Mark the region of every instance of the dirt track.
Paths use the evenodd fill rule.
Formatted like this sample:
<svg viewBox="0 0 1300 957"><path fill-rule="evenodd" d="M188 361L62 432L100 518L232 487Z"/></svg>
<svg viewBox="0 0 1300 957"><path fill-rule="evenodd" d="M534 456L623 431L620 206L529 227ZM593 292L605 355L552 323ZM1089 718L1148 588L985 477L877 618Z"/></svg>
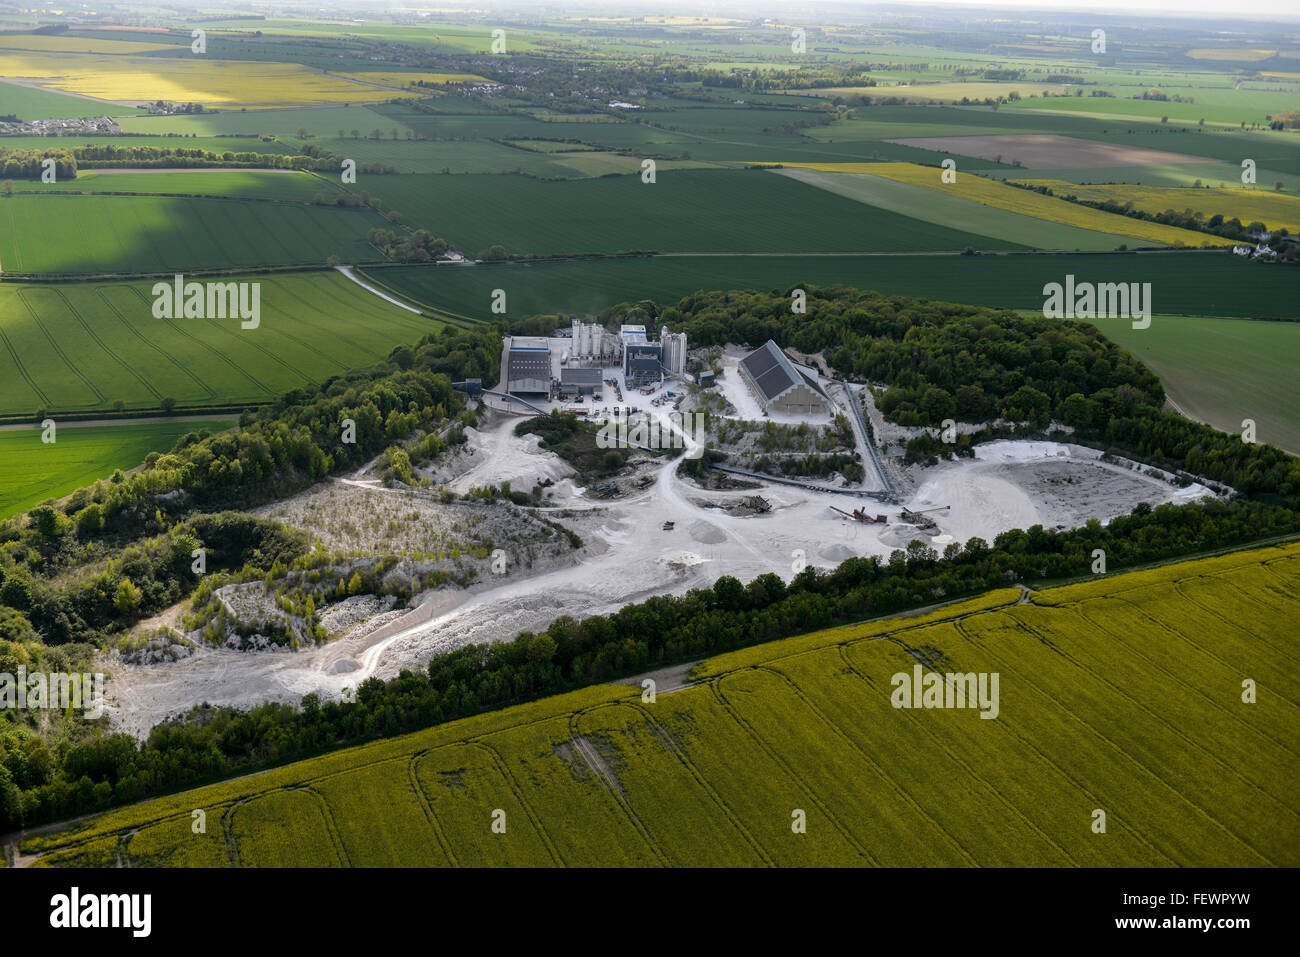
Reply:
<svg viewBox="0 0 1300 957"><path fill-rule="evenodd" d="M511 639L520 632L542 630L557 616L605 614L654 595L681 594L729 574L745 582L770 571L788 581L805 563L830 568L852 555L886 555L912 540L946 532L960 542L975 534L990 542L1000 531L1040 523L1047 527L1076 523L1082 501L1103 520L1129 511L1139 500L1155 504L1196 493L1090 460L1096 452L1047 443L999 442L979 447L979 457L917 472L918 490L909 505L949 504L953 510L938 515L938 530L928 532L898 521L898 509L889 507L890 525L864 525L841 517L828 506L844 504L839 496L780 485L762 490L773 511L757 516L732 515L719 506L748 492L706 492L677 477L675 459L654 467L654 484L613 499L594 500L565 476L568 466L536 447L535 436L514 436L515 417L505 417L469 438L480 453L464 457L461 476L444 478L453 488L509 482L524 490L542 476L558 478L540 512L578 532L585 547L464 589L442 589L427 593L428 613L409 627L342 638L323 646L302 650L253 653L206 649L179 662L133 667L109 661L108 709L116 726L139 735L166 716L202 701L248 707L270 700L296 702L309 691L333 699L371 675L389 679L404 668L423 669L432 655L469 644ZM379 491L355 486L357 517L368 513L363 498ZM384 495L399 498L423 493L385 490ZM675 530L663 531L664 521L675 522Z"/></svg>

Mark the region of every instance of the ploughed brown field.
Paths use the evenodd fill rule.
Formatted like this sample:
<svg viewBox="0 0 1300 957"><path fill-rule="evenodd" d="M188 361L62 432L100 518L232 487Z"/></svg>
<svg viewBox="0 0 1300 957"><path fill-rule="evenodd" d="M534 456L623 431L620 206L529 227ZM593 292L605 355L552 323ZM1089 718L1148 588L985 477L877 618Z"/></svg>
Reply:
<svg viewBox="0 0 1300 957"><path fill-rule="evenodd" d="M1051 134L1015 134L1011 135L984 135L890 139L890 143L996 161L1011 162L1017 160L1027 169L1085 169L1214 161L1202 157Z"/></svg>

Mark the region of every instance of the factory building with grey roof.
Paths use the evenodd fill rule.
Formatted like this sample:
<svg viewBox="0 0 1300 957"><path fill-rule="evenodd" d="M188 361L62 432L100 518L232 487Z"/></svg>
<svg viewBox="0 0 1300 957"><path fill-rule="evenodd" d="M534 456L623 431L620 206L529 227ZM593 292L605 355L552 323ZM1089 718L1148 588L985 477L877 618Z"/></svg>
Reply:
<svg viewBox="0 0 1300 957"><path fill-rule="evenodd" d="M823 414L831 411L831 403L815 376L794 363L771 339L742 359L738 367L742 376L766 410L794 414Z"/></svg>

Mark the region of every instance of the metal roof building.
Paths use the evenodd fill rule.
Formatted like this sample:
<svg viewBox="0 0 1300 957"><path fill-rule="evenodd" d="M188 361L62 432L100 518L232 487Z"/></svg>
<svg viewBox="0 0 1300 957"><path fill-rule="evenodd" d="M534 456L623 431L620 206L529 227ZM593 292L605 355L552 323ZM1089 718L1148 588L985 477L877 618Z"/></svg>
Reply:
<svg viewBox="0 0 1300 957"><path fill-rule="evenodd" d="M741 360L739 367L742 376L753 390L764 408L787 413L810 414L829 412L830 404L816 377L795 364L770 338L764 345Z"/></svg>
<svg viewBox="0 0 1300 957"><path fill-rule="evenodd" d="M625 343L623 368L624 378L629 385L638 385L658 381L661 377L660 365L661 359L661 346L657 343L629 341Z"/></svg>
<svg viewBox="0 0 1300 957"><path fill-rule="evenodd" d="M589 368L569 367L563 367L560 376L561 387L566 391L575 391L585 394L590 394L602 388L602 369L598 367Z"/></svg>
<svg viewBox="0 0 1300 957"><path fill-rule="evenodd" d="M541 337L512 337L507 354L507 391L513 393L549 393L552 376L548 339Z"/></svg>

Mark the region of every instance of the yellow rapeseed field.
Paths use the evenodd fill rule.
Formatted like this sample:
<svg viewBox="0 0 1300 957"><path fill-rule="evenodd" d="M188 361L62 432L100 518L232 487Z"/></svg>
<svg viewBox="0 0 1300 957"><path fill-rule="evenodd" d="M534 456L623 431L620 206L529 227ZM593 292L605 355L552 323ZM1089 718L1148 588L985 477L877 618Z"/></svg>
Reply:
<svg viewBox="0 0 1300 957"><path fill-rule="evenodd" d="M1258 220L1272 230L1284 227L1293 232L1300 231L1300 197L1275 192L1268 186L1261 184L1254 188L1203 188L1130 185L1079 185L1057 180L1032 180L1033 185L1047 185L1059 194L1072 194L1089 201L1132 202L1137 209L1157 214L1171 209L1180 212L1190 209L1204 213L1207 218L1219 213L1228 219L1236 217L1245 225Z"/></svg>
<svg viewBox="0 0 1300 957"><path fill-rule="evenodd" d="M1299 608L1300 545L1293 543L1041 589L1026 602L1010 587L919 615L859 623L719 654L695 667L686 686L647 701L636 683L599 685L369 743L268 771L129 806L20 841L21 852L40 856L35 866L934 866L1296 866L1300 853L1290 835L1300 818L1293 745L1296 692L1300 679L1291 624ZM900 679L917 681L922 670L989 681L993 696L925 703L897 698ZM1107 808L1111 831L1099 841L1089 828L1093 807ZM1242 706L1243 676L1259 675L1259 702ZM193 833L193 808L206 809L207 831Z"/></svg>
<svg viewBox="0 0 1300 957"><path fill-rule="evenodd" d="M1187 56L1192 59L1215 61L1255 61L1262 60L1274 55L1278 51L1274 50L1240 48L1195 48L1187 51Z"/></svg>
<svg viewBox="0 0 1300 957"><path fill-rule="evenodd" d="M106 54L119 55L178 49L174 44L63 36L11 34L0 36L0 50L17 50L53 53Z"/></svg>
<svg viewBox="0 0 1300 957"><path fill-rule="evenodd" d="M17 53L0 51L0 77L34 79L47 88L123 103L158 101L195 102L208 106L261 108L363 102L385 99L385 92L341 77L329 76L296 64L209 59L204 57L164 58L78 54Z"/></svg>
<svg viewBox="0 0 1300 957"><path fill-rule="evenodd" d="M1035 218L1132 238L1145 242L1173 246L1230 245L1230 241L1209 234L1151 223L1090 208L971 174L958 172L955 184L941 183L940 169L911 163L873 162L869 163L786 163L782 165L823 171L868 174L944 192L990 206Z"/></svg>

